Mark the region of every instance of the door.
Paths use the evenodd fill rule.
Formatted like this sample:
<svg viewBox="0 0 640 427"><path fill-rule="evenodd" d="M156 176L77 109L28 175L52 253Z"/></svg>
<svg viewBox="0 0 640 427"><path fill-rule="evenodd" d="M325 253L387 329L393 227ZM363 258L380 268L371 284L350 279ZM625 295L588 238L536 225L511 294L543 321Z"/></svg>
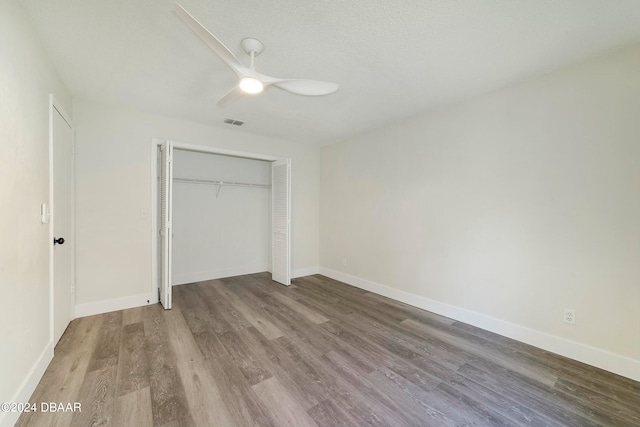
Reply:
<svg viewBox="0 0 640 427"><path fill-rule="evenodd" d="M53 323L53 333L54 345L57 343L72 319L74 298L73 291L73 248L72 233L73 151L73 133L70 125L56 108L52 107L51 125L52 137L53 182L52 217L54 241L53 256L53 293L52 297Z"/></svg>
<svg viewBox="0 0 640 427"><path fill-rule="evenodd" d="M289 286L291 281L290 272L290 184L291 182L290 159L278 160L272 163L272 280L285 285Z"/></svg>
<svg viewBox="0 0 640 427"><path fill-rule="evenodd" d="M160 166L161 170L160 177L160 239L161 243L159 296L161 303L165 309L171 309L172 301L171 283L172 269L172 194L173 172L173 144L169 141L160 144L160 155L161 159Z"/></svg>

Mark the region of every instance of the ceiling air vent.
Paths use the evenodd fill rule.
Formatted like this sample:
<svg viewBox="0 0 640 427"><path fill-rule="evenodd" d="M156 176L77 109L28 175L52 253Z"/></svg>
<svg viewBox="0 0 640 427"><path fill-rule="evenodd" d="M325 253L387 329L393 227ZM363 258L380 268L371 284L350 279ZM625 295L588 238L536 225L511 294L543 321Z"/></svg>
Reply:
<svg viewBox="0 0 640 427"><path fill-rule="evenodd" d="M238 126L242 126L244 123L244 121L237 120L233 119L225 119L223 123L230 124Z"/></svg>

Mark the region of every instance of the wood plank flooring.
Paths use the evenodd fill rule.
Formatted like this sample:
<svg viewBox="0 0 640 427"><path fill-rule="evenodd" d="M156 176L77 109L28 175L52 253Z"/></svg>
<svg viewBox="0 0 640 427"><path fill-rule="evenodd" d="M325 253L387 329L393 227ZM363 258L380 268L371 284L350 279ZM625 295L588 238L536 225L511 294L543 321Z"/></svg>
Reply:
<svg viewBox="0 0 640 427"><path fill-rule="evenodd" d="M30 402L82 402L82 412L23 413L16 426L212 427L217 426L584 426L640 426L640 383L633 381L500 336L316 275L294 280L290 288L272 282L267 272L174 287L174 310L164 311L159 304L73 320L57 346L54 358L33 395Z"/></svg>

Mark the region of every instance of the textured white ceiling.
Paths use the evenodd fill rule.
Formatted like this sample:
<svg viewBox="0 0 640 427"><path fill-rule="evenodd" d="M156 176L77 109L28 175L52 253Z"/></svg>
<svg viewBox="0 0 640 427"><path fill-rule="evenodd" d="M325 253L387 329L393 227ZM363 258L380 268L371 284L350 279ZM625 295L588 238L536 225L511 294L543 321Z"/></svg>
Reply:
<svg viewBox="0 0 640 427"><path fill-rule="evenodd" d="M258 97L243 99L224 109L216 107L217 100L236 82L233 74L171 11L174 3L169 0L20 0L40 34L58 71L74 96L102 102L120 104L155 113L164 114L220 126L226 117L247 121L240 131L280 137L311 144L326 144L444 104L459 101L612 49L640 41L640 2L636 0L193 0L181 0L183 5L242 60L248 59L239 46L242 38L255 36L267 45L255 64L260 72L278 77L314 79L340 83L340 92L324 97L302 97L273 88Z"/></svg>

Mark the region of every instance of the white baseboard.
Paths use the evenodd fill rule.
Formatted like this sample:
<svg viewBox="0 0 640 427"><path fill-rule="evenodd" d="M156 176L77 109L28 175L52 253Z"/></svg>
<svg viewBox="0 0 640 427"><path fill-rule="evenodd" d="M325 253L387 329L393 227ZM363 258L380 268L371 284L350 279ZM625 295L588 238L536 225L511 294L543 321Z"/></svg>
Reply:
<svg viewBox="0 0 640 427"><path fill-rule="evenodd" d="M21 403L29 402L30 398L46 370L53 357L53 342L49 341L32 367L28 373L15 394L9 402ZM9 427L14 426L20 416L20 412L0 412L0 427Z"/></svg>
<svg viewBox="0 0 640 427"><path fill-rule="evenodd" d="M192 273L178 274L174 274L173 278L172 285L177 285L200 282L202 281L211 280L222 278L231 277L262 272L270 270L270 268L266 265L256 265L250 266L224 269L205 271Z"/></svg>
<svg viewBox="0 0 640 427"><path fill-rule="evenodd" d="M136 307L158 303L158 294L141 294L139 295L130 296L107 300L78 304L75 307L75 318L84 317L99 314Z"/></svg>
<svg viewBox="0 0 640 427"><path fill-rule="evenodd" d="M293 279L306 276L317 274L319 274L319 270L320 270L318 266L312 266L314 267L299 268L301 269L292 270L291 274L291 278Z"/></svg>
<svg viewBox="0 0 640 427"><path fill-rule="evenodd" d="M318 273L328 277L380 295L453 319L493 332L578 361L597 367L640 382L640 361L543 332L512 323L483 314L458 307L420 296L371 281L321 266Z"/></svg>

